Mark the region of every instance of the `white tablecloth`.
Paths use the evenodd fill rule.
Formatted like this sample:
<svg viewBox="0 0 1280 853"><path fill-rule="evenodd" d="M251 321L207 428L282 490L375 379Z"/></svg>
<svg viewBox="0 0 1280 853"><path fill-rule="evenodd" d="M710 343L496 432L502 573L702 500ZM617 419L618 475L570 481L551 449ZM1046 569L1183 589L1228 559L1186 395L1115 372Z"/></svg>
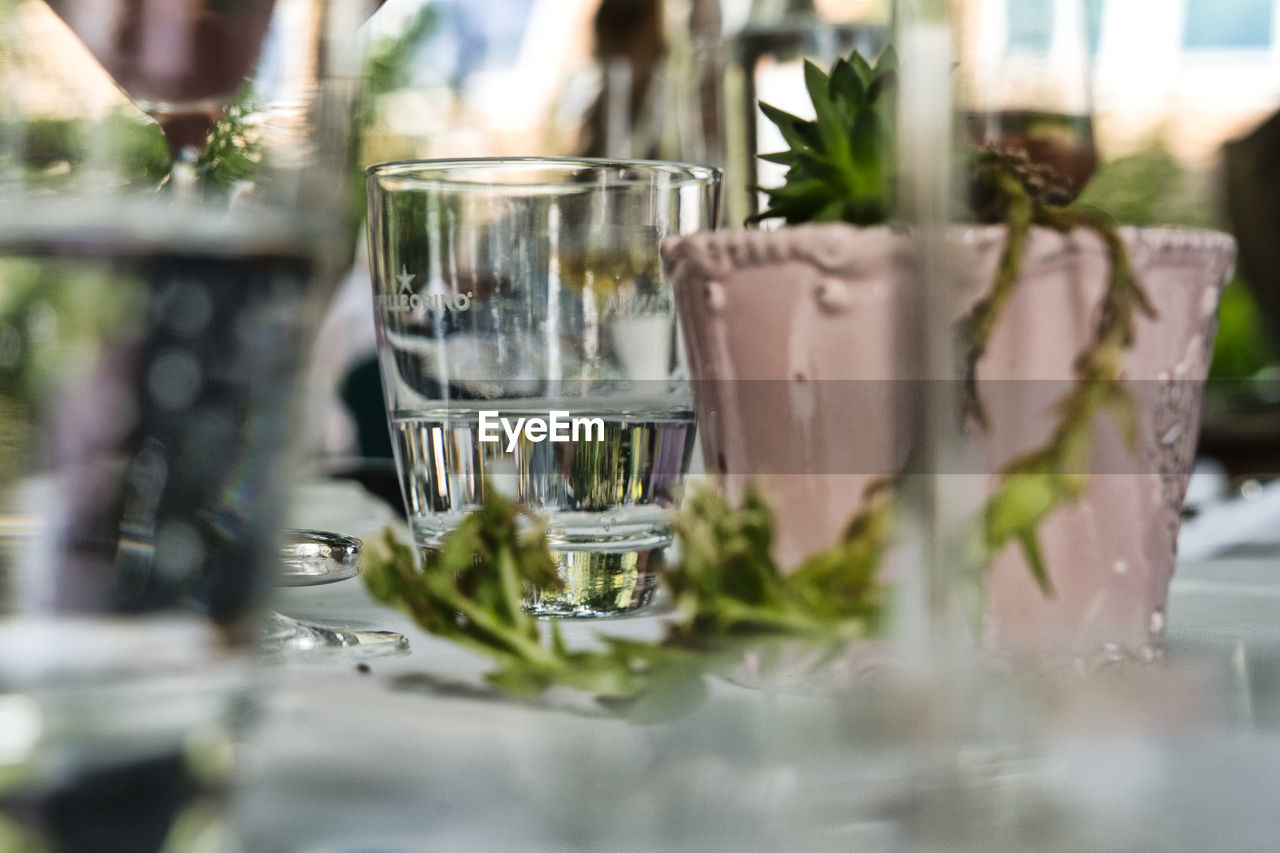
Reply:
<svg viewBox="0 0 1280 853"><path fill-rule="evenodd" d="M379 659L321 655L264 668L263 713L245 749L246 773L236 806L245 848L252 851L589 850L964 850L1261 851L1280 849L1280 556L1180 564L1170 596L1166 663L1062 679L1026 698L1016 681L896 697L883 704L773 694L716 681L706 707L669 725L637 726L602 713L583 694L557 690L529 701L506 699L484 687L485 660L422 633L405 617L368 600L359 580L285 591L277 605L286 614L305 621L401 631L410 638L410 654ZM349 484L320 484L304 489L293 522L368 537L395 521L395 513ZM579 640L593 630L656 637L656 617L567 625Z"/></svg>

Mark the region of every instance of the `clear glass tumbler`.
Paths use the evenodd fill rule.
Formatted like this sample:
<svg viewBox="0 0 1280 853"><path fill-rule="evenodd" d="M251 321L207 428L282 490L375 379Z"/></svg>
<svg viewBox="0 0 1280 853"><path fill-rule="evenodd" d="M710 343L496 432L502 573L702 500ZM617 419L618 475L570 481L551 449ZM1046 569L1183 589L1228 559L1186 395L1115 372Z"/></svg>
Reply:
<svg viewBox="0 0 1280 853"><path fill-rule="evenodd" d="M662 271L657 247L664 237L713 228L718 218L719 173L711 168L663 162L539 159L388 162L368 169L371 251L378 345L392 440L411 527L419 547L434 548L494 487L541 514L565 584L563 591L529 597L530 610L546 615L601 616L630 611L653 602L661 559L672 539L667 512L677 497L694 448L694 413L670 283Z"/></svg>

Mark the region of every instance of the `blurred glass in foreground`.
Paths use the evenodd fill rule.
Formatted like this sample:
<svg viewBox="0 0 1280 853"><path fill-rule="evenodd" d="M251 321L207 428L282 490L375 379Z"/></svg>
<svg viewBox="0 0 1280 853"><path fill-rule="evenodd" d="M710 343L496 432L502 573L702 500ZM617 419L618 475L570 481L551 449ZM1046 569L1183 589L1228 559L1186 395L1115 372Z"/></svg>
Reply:
<svg viewBox="0 0 1280 853"><path fill-rule="evenodd" d="M275 569L298 374L318 300L353 245L345 174L358 0L279 0L255 5L262 18L225 81L198 61L181 73L177 89L216 93L203 101L208 133L183 138L200 149L171 175L163 136L111 87L87 45L118 75L147 68L144 46L119 28L165 33L171 8L148 7L137 15L71 16L72 30L40 3L7 4L0 13L8 89L0 109L0 566L0 846L12 836L19 849L183 850L217 843L219 789L227 784L227 739L249 686L247 660ZM163 45L176 61L196 42L178 38Z"/></svg>

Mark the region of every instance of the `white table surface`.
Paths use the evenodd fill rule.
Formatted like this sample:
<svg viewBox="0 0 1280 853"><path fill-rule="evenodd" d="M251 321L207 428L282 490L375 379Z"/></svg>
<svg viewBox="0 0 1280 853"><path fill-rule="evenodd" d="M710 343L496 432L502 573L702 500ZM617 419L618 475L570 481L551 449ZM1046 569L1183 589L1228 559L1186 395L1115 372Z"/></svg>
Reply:
<svg viewBox="0 0 1280 853"><path fill-rule="evenodd" d="M1069 678L1048 701L1037 691L1035 711L984 686L962 698L907 697L887 722L846 701L765 693L716 680L708 706L670 725L639 726L604 715L581 693L557 690L531 701L506 699L483 685L484 659L418 631L408 618L369 600L359 580L282 591L277 609L304 622L398 630L411 639L408 655L376 658L319 655L264 668L263 712L245 748L245 774L236 809L246 851L587 850L963 850L1280 851L1280 556L1265 557L1180 564L1170 595L1166 663L1091 679ZM371 538L397 516L352 483L325 483L304 488L292 522ZM656 637L657 617L567 624L572 638L596 630ZM961 710L958 731L939 723L913 711L948 704Z"/></svg>

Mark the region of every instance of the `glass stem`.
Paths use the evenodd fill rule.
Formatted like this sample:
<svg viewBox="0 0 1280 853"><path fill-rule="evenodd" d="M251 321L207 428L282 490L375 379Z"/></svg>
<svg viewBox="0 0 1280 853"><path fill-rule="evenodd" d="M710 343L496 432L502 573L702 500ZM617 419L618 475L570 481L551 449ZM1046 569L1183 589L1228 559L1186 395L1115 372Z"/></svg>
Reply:
<svg viewBox="0 0 1280 853"><path fill-rule="evenodd" d="M953 186L953 152L952 39L944 2L900 2L895 16L901 72L899 123L902 213L912 225L915 242L915 325L908 338L921 343L909 357L913 374L926 381L915 386L925 390L912 402L921 416L917 474L910 477L908 514L914 559L905 567L898 619L901 654L907 666L926 676L955 669L974 648L971 617L982 577L963 564L964 499L955 490L964 488L963 478L952 476L959 453L958 387L953 326L955 314L955 264L949 262L948 228Z"/></svg>
<svg viewBox="0 0 1280 853"><path fill-rule="evenodd" d="M169 189L177 197L184 200L193 199L198 178L197 165L200 150L193 146L184 146L177 153L173 161L169 183Z"/></svg>

